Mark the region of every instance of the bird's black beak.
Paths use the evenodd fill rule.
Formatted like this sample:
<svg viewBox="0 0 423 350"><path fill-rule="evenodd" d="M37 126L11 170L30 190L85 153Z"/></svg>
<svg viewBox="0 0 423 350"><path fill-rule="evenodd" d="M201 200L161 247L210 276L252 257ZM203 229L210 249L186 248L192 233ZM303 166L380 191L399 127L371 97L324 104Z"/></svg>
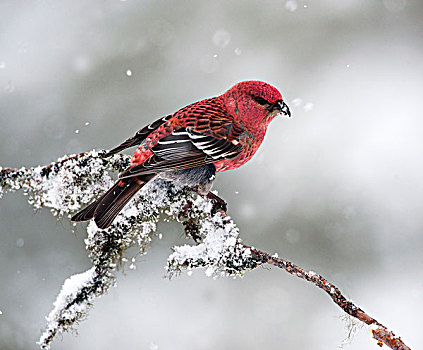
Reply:
<svg viewBox="0 0 423 350"><path fill-rule="evenodd" d="M289 117L291 117L291 114L289 108L285 102L281 100L277 102L278 106L278 108L280 111L280 112Z"/></svg>

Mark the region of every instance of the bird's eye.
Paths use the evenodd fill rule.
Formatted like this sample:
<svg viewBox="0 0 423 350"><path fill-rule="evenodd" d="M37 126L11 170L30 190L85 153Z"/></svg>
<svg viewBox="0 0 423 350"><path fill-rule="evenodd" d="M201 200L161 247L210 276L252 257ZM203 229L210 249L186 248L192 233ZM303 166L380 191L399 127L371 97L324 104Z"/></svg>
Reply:
<svg viewBox="0 0 423 350"><path fill-rule="evenodd" d="M255 101L261 105L269 105L269 102L263 98L258 96L254 97Z"/></svg>

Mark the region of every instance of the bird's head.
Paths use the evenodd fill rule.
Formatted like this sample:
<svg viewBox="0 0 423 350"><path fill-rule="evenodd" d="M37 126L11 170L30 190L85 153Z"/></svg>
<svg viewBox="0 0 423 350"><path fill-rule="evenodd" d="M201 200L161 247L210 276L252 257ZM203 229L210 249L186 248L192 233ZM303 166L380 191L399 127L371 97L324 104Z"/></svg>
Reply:
<svg viewBox="0 0 423 350"><path fill-rule="evenodd" d="M244 81L235 85L222 95L226 107L235 118L243 123L246 127L251 129L267 127L271 120L276 116L281 114L290 116L290 112L288 107L283 100L280 92L274 87L264 82L258 81Z"/></svg>

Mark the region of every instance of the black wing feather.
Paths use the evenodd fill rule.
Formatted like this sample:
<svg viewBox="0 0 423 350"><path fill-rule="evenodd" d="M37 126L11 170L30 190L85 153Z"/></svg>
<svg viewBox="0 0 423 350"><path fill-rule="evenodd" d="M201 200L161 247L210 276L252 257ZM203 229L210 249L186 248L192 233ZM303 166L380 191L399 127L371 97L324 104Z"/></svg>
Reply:
<svg viewBox="0 0 423 350"><path fill-rule="evenodd" d="M106 153L103 157L108 157L117 153L123 150L140 144L149 134L160 126L172 117L172 115L168 115L157 120L146 126L138 131L134 136L129 138L119 145Z"/></svg>
<svg viewBox="0 0 423 350"><path fill-rule="evenodd" d="M222 138L217 138L211 135L200 133L193 130L187 129L188 133L191 140L195 147L202 151L213 159L213 162L223 159L233 158L237 156L242 150L242 146L238 142L234 143L226 139Z"/></svg>
<svg viewBox="0 0 423 350"><path fill-rule="evenodd" d="M226 159L236 157L242 150L242 146L233 143L225 139L219 139L213 136L196 132L189 128L182 128L159 140L157 145L152 148L154 155L141 164L133 166L120 174L120 178L126 178L165 171L172 171L190 168L212 163L222 159Z"/></svg>

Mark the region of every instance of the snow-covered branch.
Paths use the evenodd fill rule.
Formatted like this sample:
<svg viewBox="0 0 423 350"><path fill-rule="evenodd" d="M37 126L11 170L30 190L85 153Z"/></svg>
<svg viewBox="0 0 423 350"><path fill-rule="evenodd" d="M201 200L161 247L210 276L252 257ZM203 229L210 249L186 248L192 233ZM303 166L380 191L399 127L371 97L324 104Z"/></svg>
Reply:
<svg viewBox="0 0 423 350"><path fill-rule="evenodd" d="M54 308L47 318L47 326L40 339L39 344L41 348L49 348L56 335L75 327L78 322L86 318L95 298L105 294L111 286L115 285L115 275L119 265L127 260L121 256L131 246L137 245L141 254L146 252L155 233L158 220L161 215L182 223L188 236L193 238L197 244L174 247L167 261L167 272L170 277L185 271L189 272L197 268L204 268L206 276L238 276L265 263L273 265L310 282L326 292L343 311L370 326L374 337L379 345L386 344L391 348L405 350L409 349L401 340L385 327L344 297L338 288L316 273L305 270L281 258L244 245L239 235L239 231L234 222L223 212L214 210L211 201L174 184L159 179L147 184L123 210L108 229L100 231L93 222L89 223L87 230L86 248L94 266L87 271L72 276L65 281L54 303ZM69 218L73 212L77 211L111 186L113 182L109 171L121 171L128 166L129 156L117 155L107 159L101 156L105 153L92 151L62 158L48 166L25 169L8 169L0 168L0 198L7 192L22 190L34 208L48 207L55 216Z"/></svg>

